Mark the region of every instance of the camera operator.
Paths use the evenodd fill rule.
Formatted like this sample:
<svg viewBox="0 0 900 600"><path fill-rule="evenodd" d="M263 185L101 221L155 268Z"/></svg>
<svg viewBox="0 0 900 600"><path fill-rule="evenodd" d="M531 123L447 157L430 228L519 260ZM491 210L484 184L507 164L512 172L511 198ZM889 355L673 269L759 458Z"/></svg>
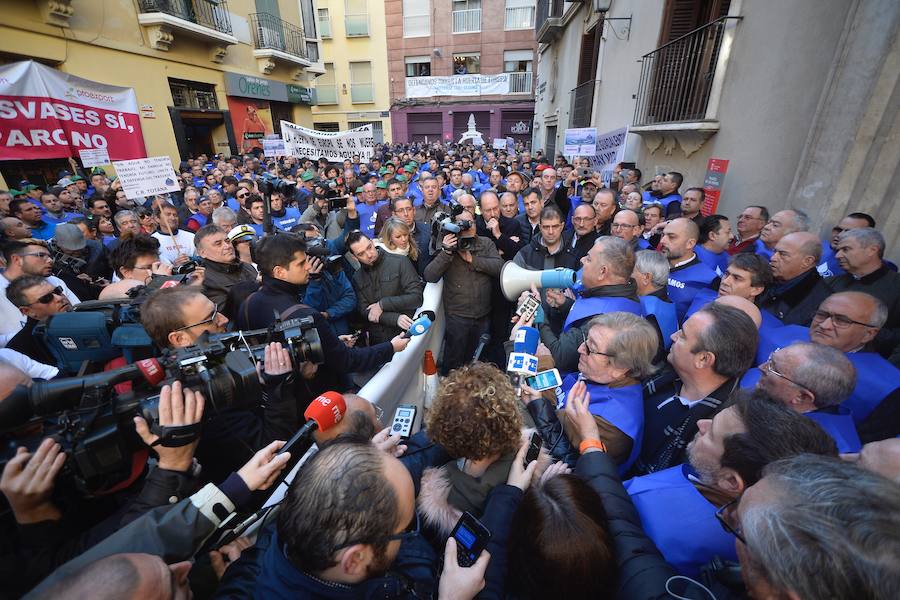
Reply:
<svg viewBox="0 0 900 600"><path fill-rule="evenodd" d="M495 246L489 239L477 236L474 215L466 209L452 219L459 229L459 234L445 233L441 240L441 249L425 269L424 278L426 282L436 282L444 277L443 298L446 318L445 351L442 369L443 374L469 361L479 341L480 336L488 331L492 291L495 279L499 277L503 262Z"/></svg>
<svg viewBox="0 0 900 600"><path fill-rule="evenodd" d="M354 275L354 285L358 302L358 310L369 323L370 340L374 343L381 343L389 340L410 327L415 310L423 304L423 286L411 262L405 257L391 254L375 246L371 239L358 231L350 234L346 242L350 251L362 266Z"/></svg>
<svg viewBox="0 0 900 600"><path fill-rule="evenodd" d="M25 325L7 344L7 348L17 351L38 362L54 366L57 361L44 342L43 338L34 335L34 329L36 325L45 321L51 316L63 312L71 311L72 307L61 286L55 287L43 277L24 275L12 281L6 291L7 299L21 311L27 318Z"/></svg>
<svg viewBox="0 0 900 600"><path fill-rule="evenodd" d="M26 319L19 309L8 300L5 292L11 281L23 275L31 275L45 277L54 286L60 286L70 303L74 305L80 303L80 299L74 294L62 280L51 275L53 264L52 254L48 250L45 241L31 239L7 242L3 248L3 256L7 265L0 278L0 346L5 346L8 341L25 325Z"/></svg>
<svg viewBox="0 0 900 600"><path fill-rule="evenodd" d="M303 236L306 241L310 278L303 295L303 302L321 313L338 335L345 335L349 333L347 318L353 311L356 305L356 295L350 281L342 269L343 238L334 241L326 240L315 223L300 223L293 228L293 232Z"/></svg>
<svg viewBox="0 0 900 600"><path fill-rule="evenodd" d="M54 252L54 261L53 272L69 286L83 301L96 300L102 290L109 282L112 272L105 247L95 240L86 240L84 234L77 225L69 223L58 224L54 236L50 243L50 250Z"/></svg>
<svg viewBox="0 0 900 600"><path fill-rule="evenodd" d="M339 198L342 193L335 182L324 180L316 183L312 200L300 219L300 223L316 223L325 233L326 238L332 240L339 237L346 224L348 217L348 200Z"/></svg>
<svg viewBox="0 0 900 600"><path fill-rule="evenodd" d="M255 282L258 277L257 270L250 264L240 261L237 256L233 244L228 240L227 235L216 226L211 224L203 227L195 234L194 242L197 254L201 257L200 265L205 269L203 281L203 293L213 301L220 310L225 311L229 292L237 283L246 281Z"/></svg>
<svg viewBox="0 0 900 600"><path fill-rule="evenodd" d="M256 257L262 276L262 287L245 300L238 311L236 322L239 329L254 329L267 327L278 319L284 320L312 316L320 338L325 361L309 384L311 393L316 394L326 390L342 388L341 378L349 373L369 371L389 361L394 353L405 349L410 340L397 335L391 341L364 348L350 348L338 338L322 315L314 309L298 302L303 286L307 284L309 276L309 267L305 241L296 235L266 236L256 246Z"/></svg>

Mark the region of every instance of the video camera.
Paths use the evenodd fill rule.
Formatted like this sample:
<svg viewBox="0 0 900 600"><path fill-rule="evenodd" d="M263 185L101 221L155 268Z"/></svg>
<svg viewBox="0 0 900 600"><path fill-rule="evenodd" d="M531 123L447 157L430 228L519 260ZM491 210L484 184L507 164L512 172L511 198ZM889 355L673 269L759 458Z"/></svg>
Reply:
<svg viewBox="0 0 900 600"><path fill-rule="evenodd" d="M288 181L270 173L263 174L258 182L259 189L265 195L269 196L273 193L279 193L289 198L293 198L296 192L297 183L294 181Z"/></svg>
<svg viewBox="0 0 900 600"><path fill-rule="evenodd" d="M186 275L194 272L197 268L201 266L200 262L194 258L190 258L187 262L181 263L183 264L173 266L171 271L172 275Z"/></svg>
<svg viewBox="0 0 900 600"><path fill-rule="evenodd" d="M319 236L314 238L305 238L307 249L306 251L307 255L319 258L324 263L324 269L337 276L343 268L341 261L342 255L332 255L324 237ZM321 275L312 273L309 277L316 279Z"/></svg>
<svg viewBox="0 0 900 600"><path fill-rule="evenodd" d="M160 432L158 418L159 386L178 380L186 387L202 392L206 400L205 419L229 409L246 408L259 404L262 394L255 362L263 360L266 346L271 342L281 342L291 355L295 367L302 362L321 364L324 360L320 339L311 316L276 323L267 328L201 336L196 345L169 351L159 358L144 359L124 367L85 376L34 382L30 387L19 385L0 404L0 427L7 433L24 430L37 433L26 436L17 435L0 458L0 470L15 455L16 447L22 445L34 451L44 437L53 437L69 456L62 475L83 493L98 493L135 477L134 454L145 447L134 429L133 417L142 416L154 432Z"/></svg>
<svg viewBox="0 0 900 600"><path fill-rule="evenodd" d="M452 234L457 236L457 246L446 249L455 252L475 249L476 236L461 236L462 233L472 228L474 222L467 220L457 218L466 209L460 205L454 205L451 209L451 214L441 211L437 211L432 218L432 247L436 250L442 248L442 240L445 235Z"/></svg>

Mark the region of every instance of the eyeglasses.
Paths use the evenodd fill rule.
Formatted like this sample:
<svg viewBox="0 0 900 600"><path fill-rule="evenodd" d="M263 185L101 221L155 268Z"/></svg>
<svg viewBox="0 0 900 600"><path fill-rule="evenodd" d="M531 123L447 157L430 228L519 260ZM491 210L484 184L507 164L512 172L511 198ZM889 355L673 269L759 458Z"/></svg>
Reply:
<svg viewBox="0 0 900 600"><path fill-rule="evenodd" d="M37 257L43 260L48 260L52 259L52 255L46 252L36 252L34 253L23 253L18 255L23 257L30 256Z"/></svg>
<svg viewBox="0 0 900 600"><path fill-rule="evenodd" d="M620 223L612 223L611 226L612 229L624 229L637 227L640 225L632 225Z"/></svg>
<svg viewBox="0 0 900 600"><path fill-rule="evenodd" d="M742 527L740 523L736 521L737 510L737 504L741 498L737 498L722 506L716 511L715 516L724 530L733 535L745 545L748 545L743 535Z"/></svg>
<svg viewBox="0 0 900 600"><path fill-rule="evenodd" d="M398 540L402 543L410 539L419 533L420 529L420 523L418 513L414 513L413 518L404 530L397 534L387 536L374 540L355 539L336 546L333 550L333 552L358 544L386 544L391 541Z"/></svg>
<svg viewBox="0 0 900 600"><path fill-rule="evenodd" d="M773 351L769 356L767 360L760 368L764 370L765 372L778 377L802 389L809 390L806 386L802 385L776 370L773 363L774 356L777 351Z"/></svg>
<svg viewBox="0 0 900 600"><path fill-rule="evenodd" d="M878 327L875 325L869 324L851 319L843 315L828 312L821 310L816 310L813 314L813 321L818 322L823 322L830 318L836 329L848 329L852 324L860 325L864 327Z"/></svg>
<svg viewBox="0 0 900 600"><path fill-rule="evenodd" d="M248 193L240 194L240 193L235 196L238 198L245 198L249 196L250 195L249 192Z"/></svg>
<svg viewBox="0 0 900 600"><path fill-rule="evenodd" d="M173 330L175 332L182 331L190 328L215 322L219 314L218 308L216 307L210 316L206 319L196 323L178 328Z"/></svg>
<svg viewBox="0 0 900 600"><path fill-rule="evenodd" d="M600 355L606 356L607 358L611 358L615 355L607 353L593 350L589 346L587 337L583 331L582 333L583 343L586 353L588 357L595 354Z"/></svg>
<svg viewBox="0 0 900 600"><path fill-rule="evenodd" d="M54 300L56 296L63 296L63 290L62 286L58 286L49 292L39 297L34 301L28 304L28 306L35 304L49 304Z"/></svg>

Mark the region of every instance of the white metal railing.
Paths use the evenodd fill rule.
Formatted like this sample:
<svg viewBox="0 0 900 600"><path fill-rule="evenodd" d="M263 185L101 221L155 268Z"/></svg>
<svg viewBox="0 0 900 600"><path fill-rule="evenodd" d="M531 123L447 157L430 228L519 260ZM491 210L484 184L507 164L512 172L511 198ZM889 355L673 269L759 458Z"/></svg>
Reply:
<svg viewBox="0 0 900 600"><path fill-rule="evenodd" d="M369 83L355 83L351 85L351 103L370 103L374 101L374 97L373 84Z"/></svg>
<svg viewBox="0 0 900 600"><path fill-rule="evenodd" d="M321 105L338 104L338 99L337 86L317 83L316 90L316 101L317 105Z"/></svg>
<svg viewBox="0 0 900 600"><path fill-rule="evenodd" d="M319 33L321 39L328 39L332 38L331 18L324 19L320 18L319 17L318 22Z"/></svg>
<svg viewBox="0 0 900 600"><path fill-rule="evenodd" d="M363 37L369 35L369 16L367 12L362 14L349 14L345 15L345 29L347 37Z"/></svg>
<svg viewBox="0 0 900 600"><path fill-rule="evenodd" d="M505 30L530 29L534 28L535 21L534 20L535 10L534 6L527 7L507 7L505 10Z"/></svg>
<svg viewBox="0 0 900 600"><path fill-rule="evenodd" d="M452 30L454 34L459 33L481 32L481 8L476 9L458 10L452 11L453 28Z"/></svg>
<svg viewBox="0 0 900 600"><path fill-rule="evenodd" d="M430 35L430 15L412 15L408 16L404 15L403 20L403 33L404 37L426 37Z"/></svg>
<svg viewBox="0 0 900 600"><path fill-rule="evenodd" d="M509 87L509 94L528 94L532 93L532 89L533 81L532 72L510 72Z"/></svg>

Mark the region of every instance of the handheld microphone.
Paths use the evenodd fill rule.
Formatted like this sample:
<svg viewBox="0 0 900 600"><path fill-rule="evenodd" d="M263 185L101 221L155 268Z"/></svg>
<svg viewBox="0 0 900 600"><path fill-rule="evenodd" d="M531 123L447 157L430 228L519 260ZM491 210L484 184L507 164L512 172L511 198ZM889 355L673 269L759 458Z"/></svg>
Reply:
<svg viewBox="0 0 900 600"><path fill-rule="evenodd" d="M472 361L475 362L479 361L480 356L483 351L484 347L490 342L491 337L489 333L485 333L480 336L478 345L477 345Z"/></svg>
<svg viewBox="0 0 900 600"><path fill-rule="evenodd" d="M507 367L507 372L516 376L520 381L524 376L528 376L536 374L538 361L536 354L537 348L540 341L540 336L538 330L532 327L522 327L518 329L514 342L513 350L510 354Z"/></svg>
<svg viewBox="0 0 900 600"><path fill-rule="evenodd" d="M341 421L346 413L346 402L340 393L332 391L327 391L313 400L304 412L304 416L307 420L297 433L277 452L276 456L289 451L293 451L294 447L311 438L313 431L327 431ZM304 444L304 453L312 444L311 440L308 445ZM298 455L293 453L294 457Z"/></svg>
<svg viewBox="0 0 900 600"><path fill-rule="evenodd" d="M429 329L436 317L435 312L426 310L421 312L412 323L407 331L403 333L401 337L408 338L424 334Z"/></svg>

